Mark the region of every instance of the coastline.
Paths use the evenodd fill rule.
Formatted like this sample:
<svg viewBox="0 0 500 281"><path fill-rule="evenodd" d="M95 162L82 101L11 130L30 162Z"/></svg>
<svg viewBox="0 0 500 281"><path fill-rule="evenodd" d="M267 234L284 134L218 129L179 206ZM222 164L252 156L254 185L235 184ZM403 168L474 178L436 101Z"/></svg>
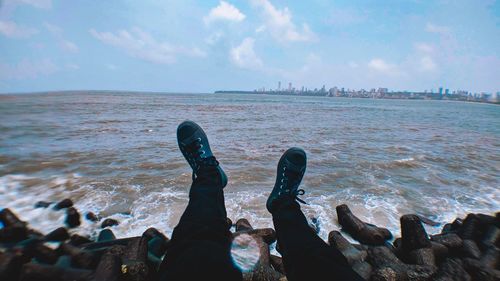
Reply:
<svg viewBox="0 0 500 281"><path fill-rule="evenodd" d="M32 229L14 213L8 209L0 210L0 265L0 277L5 280L156 280L161 259L168 253L169 238L158 229L149 228L140 236L116 239L112 229L121 222L88 212L83 215L74 207L70 198L57 203L40 201L34 204L33 208L48 208L66 213L65 225L54 225L54 229ZM500 211L494 215L480 214L469 214L464 218L458 218L443 226L441 233L429 236L422 225L436 223L417 215L402 215L401 220L401 235L390 233L387 229L362 221L353 214L347 205L339 205L336 209L338 220L342 227L342 231L330 230L326 243L340 252L352 268L366 280L498 280L500 276ZM227 222L233 239L232 260L243 269L243 280L286 280L282 257L270 253L270 246L276 242L276 233L273 228L255 229L246 218L240 218L234 224L228 217ZM102 226L98 237L88 237L77 234L82 219ZM353 238L358 242L350 243L345 236ZM311 225L313 231L318 232L317 226ZM390 242L393 236L399 237Z"/></svg>

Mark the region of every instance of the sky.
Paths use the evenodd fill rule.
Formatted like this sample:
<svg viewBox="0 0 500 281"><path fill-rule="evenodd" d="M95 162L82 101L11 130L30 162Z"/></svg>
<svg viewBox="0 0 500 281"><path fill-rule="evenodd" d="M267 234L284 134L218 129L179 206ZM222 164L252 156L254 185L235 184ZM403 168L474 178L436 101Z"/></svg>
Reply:
<svg viewBox="0 0 500 281"><path fill-rule="evenodd" d="M276 0L229 0L225 1L159 0L0 0L0 93L69 90L112 90L178 92L212 92L216 90L251 90L259 88L276 89L279 81L285 86L316 88L337 86L354 89L386 87L390 90L435 91L440 87L478 92L500 92L500 1L484 0L329 0L288 1Z"/></svg>

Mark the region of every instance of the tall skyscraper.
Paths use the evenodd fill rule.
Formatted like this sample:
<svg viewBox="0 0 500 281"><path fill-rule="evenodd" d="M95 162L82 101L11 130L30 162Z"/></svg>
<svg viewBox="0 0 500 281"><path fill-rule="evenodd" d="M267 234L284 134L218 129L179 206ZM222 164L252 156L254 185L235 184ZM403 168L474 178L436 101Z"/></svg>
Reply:
<svg viewBox="0 0 500 281"><path fill-rule="evenodd" d="M278 84L278 91L282 90L281 89L281 81L279 81Z"/></svg>

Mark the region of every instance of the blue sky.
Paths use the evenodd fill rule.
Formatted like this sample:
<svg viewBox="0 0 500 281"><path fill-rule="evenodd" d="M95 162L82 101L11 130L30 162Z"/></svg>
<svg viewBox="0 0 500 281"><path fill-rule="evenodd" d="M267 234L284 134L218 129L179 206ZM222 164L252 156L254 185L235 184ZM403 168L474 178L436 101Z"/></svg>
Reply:
<svg viewBox="0 0 500 281"><path fill-rule="evenodd" d="M210 92L220 89L235 89L276 88L279 80L284 86L290 82L297 87L326 87L366 88L387 87L391 90L435 90L441 86L452 89L494 92L500 91L500 2L487 0L409 1L344 0L340 1L315 0L301 1L261 0L216 1L166 0L105 0L0 0L0 92L15 92L86 89L185 92Z"/></svg>

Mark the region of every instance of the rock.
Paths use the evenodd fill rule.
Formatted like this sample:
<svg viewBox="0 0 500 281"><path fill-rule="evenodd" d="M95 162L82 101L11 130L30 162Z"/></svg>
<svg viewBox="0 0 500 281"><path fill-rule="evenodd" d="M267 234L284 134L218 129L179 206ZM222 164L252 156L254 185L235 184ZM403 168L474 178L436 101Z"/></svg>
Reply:
<svg viewBox="0 0 500 281"><path fill-rule="evenodd" d="M499 261L500 255L500 251L497 247L493 248L486 249L480 259L481 264L487 267L494 269L498 269L499 265L500 265Z"/></svg>
<svg viewBox="0 0 500 281"><path fill-rule="evenodd" d="M89 251L81 249L69 244L62 243L57 250L59 252L62 254L67 255L71 257L71 262L72 266L79 268L86 269L93 269L97 266L98 260L95 255L95 254Z"/></svg>
<svg viewBox="0 0 500 281"><path fill-rule="evenodd" d="M96 250L101 249L108 248L115 245L119 245L126 246L130 241L141 238L137 236L135 237L122 238L109 241L94 242L82 245L83 248L87 250Z"/></svg>
<svg viewBox="0 0 500 281"><path fill-rule="evenodd" d="M476 259L479 259L481 256L481 252L479 248L474 240L466 239L464 241L463 239L462 251L461 251L465 258L466 257L472 258Z"/></svg>
<svg viewBox="0 0 500 281"><path fill-rule="evenodd" d="M64 199L56 204L53 208L55 210L60 210L66 208L72 207L73 205L73 201L70 199Z"/></svg>
<svg viewBox="0 0 500 281"><path fill-rule="evenodd" d="M19 252L0 252L0 280L18 280L18 278L22 265L25 261L22 252L18 251Z"/></svg>
<svg viewBox="0 0 500 281"><path fill-rule="evenodd" d="M93 222L96 222L100 219L92 212L87 212L85 216L86 219Z"/></svg>
<svg viewBox="0 0 500 281"><path fill-rule="evenodd" d="M416 249L409 252L408 255L408 260L411 264L424 265L428 265L435 266L436 264L433 248L420 248L420 249Z"/></svg>
<svg viewBox="0 0 500 281"><path fill-rule="evenodd" d="M480 246L484 249L495 247L499 247L500 249L500 228L495 225L490 225L486 231L484 235L481 240Z"/></svg>
<svg viewBox="0 0 500 281"><path fill-rule="evenodd" d="M77 269L71 268L63 268L55 266L49 265L45 265L33 263L28 263L23 266L21 272L20 281L39 281L43 280L60 281L84 281L91 280L92 271L88 270Z"/></svg>
<svg viewBox="0 0 500 281"><path fill-rule="evenodd" d="M38 243L34 245L33 250L33 254L34 258L41 263L49 264L53 264L57 262L59 255L56 251L40 243Z"/></svg>
<svg viewBox="0 0 500 281"><path fill-rule="evenodd" d="M64 241L70 238L69 234L66 228L62 227L60 227L45 235L44 239L47 241Z"/></svg>
<svg viewBox="0 0 500 281"><path fill-rule="evenodd" d="M144 235L148 241L156 237L159 237L166 242L170 241L169 240L166 235L165 235L161 232L155 228L151 227L153 228L149 228L143 233L143 237Z"/></svg>
<svg viewBox="0 0 500 281"><path fill-rule="evenodd" d="M276 233L274 229L270 228L265 228L261 229L254 229L246 231L240 231L236 233L242 233L244 232L251 236L255 235L261 237L265 243L270 244L274 243L276 240Z"/></svg>
<svg viewBox="0 0 500 281"><path fill-rule="evenodd" d="M227 217L226 220L227 226L228 224L228 229L230 229L233 225L233 223L231 219Z"/></svg>
<svg viewBox="0 0 500 281"><path fill-rule="evenodd" d="M468 281L472 280L471 277L463 267L462 260L454 258L450 258L445 260L441 265L439 269L433 279L435 281Z"/></svg>
<svg viewBox="0 0 500 281"><path fill-rule="evenodd" d="M402 245L403 250L407 253L417 249L424 248L431 248L431 243L423 226L420 219L417 215L403 215L400 220L401 225Z"/></svg>
<svg viewBox="0 0 500 281"><path fill-rule="evenodd" d="M441 231L441 234L449 233L451 232L455 232L452 229L452 224L450 223L448 223L444 225Z"/></svg>
<svg viewBox="0 0 500 281"><path fill-rule="evenodd" d="M480 222L478 218L475 214L468 214L464 221L463 220L462 228L461 226L459 233L458 231L459 236L463 239L471 239L473 240L477 238L477 233Z"/></svg>
<svg viewBox="0 0 500 281"><path fill-rule="evenodd" d="M94 281L120 281L122 273L121 270L121 261L120 257L125 250L125 246L113 246L102 256L94 274Z"/></svg>
<svg viewBox="0 0 500 281"><path fill-rule="evenodd" d="M106 241L115 240L116 238L113 232L109 229L103 229L99 234L98 238L97 239L98 242Z"/></svg>
<svg viewBox="0 0 500 281"><path fill-rule="evenodd" d="M147 237L143 235L143 236L138 239L131 240L127 245L125 252L122 258L121 270L125 280L134 280L136 281L147 280L149 272L149 269L147 265L148 251L148 242Z"/></svg>
<svg viewBox="0 0 500 281"><path fill-rule="evenodd" d="M500 280L500 271L495 269L490 268L484 265L479 261L474 259L466 258L463 261L463 265L466 271L471 275L472 279L472 280L483 281L496 281Z"/></svg>
<svg viewBox="0 0 500 281"><path fill-rule="evenodd" d="M101 228L110 227L118 225L120 223L116 220L111 218L108 218L104 220L101 225Z"/></svg>
<svg viewBox="0 0 500 281"><path fill-rule="evenodd" d="M274 255L270 255L270 263L274 270L275 270L284 275L286 274L282 258L278 256Z"/></svg>
<svg viewBox="0 0 500 281"><path fill-rule="evenodd" d="M242 231L246 231L253 230L253 228L250 224L249 221L243 218L241 219L239 219L236 223L236 232Z"/></svg>
<svg viewBox="0 0 500 281"><path fill-rule="evenodd" d="M340 251L350 265L352 265L357 262L365 260L367 256L367 252L359 250L349 243L349 241L343 237L341 233L337 231L331 231L328 236L328 241L329 245L335 248Z"/></svg>
<svg viewBox="0 0 500 281"><path fill-rule="evenodd" d="M66 218L65 222L68 227L73 228L79 226L81 222L80 221L80 215L77 210L73 207L69 207L66 211Z"/></svg>
<svg viewBox="0 0 500 281"><path fill-rule="evenodd" d="M26 223L20 220L10 209L6 208L0 211L0 221L4 226L5 227L13 226L15 225L22 224L26 225Z"/></svg>
<svg viewBox="0 0 500 281"><path fill-rule="evenodd" d="M347 205L343 204L336 207L338 219L344 230L350 234L353 238L362 243L372 245L381 245L385 243L385 240L392 239L392 234L386 229L377 227L371 224L368 224L362 221L353 214L350 210Z"/></svg>
<svg viewBox="0 0 500 281"><path fill-rule="evenodd" d="M93 242L87 237L82 236L77 234L73 234L70 239L69 245L70 244L74 246L79 246L85 244Z"/></svg>
<svg viewBox="0 0 500 281"><path fill-rule="evenodd" d="M368 254L368 260L375 268L372 276L372 280L430 280L431 276L436 272L437 268L431 265L409 265L405 264L398 259L390 249L384 246L369 247Z"/></svg>
<svg viewBox="0 0 500 281"><path fill-rule="evenodd" d="M417 215L422 223L432 226L437 226L441 223L439 223L428 218L421 215Z"/></svg>
<svg viewBox="0 0 500 281"><path fill-rule="evenodd" d="M28 237L28 230L25 223L21 222L20 223L10 224L2 228L0 228L0 243L9 243L22 241Z"/></svg>
<svg viewBox="0 0 500 281"><path fill-rule="evenodd" d="M34 205L34 208L48 208L52 203L53 202L39 201Z"/></svg>
<svg viewBox="0 0 500 281"><path fill-rule="evenodd" d="M443 261L448 257L449 251L447 247L437 242L433 241L431 241L431 246L434 253L435 258L437 263L439 263Z"/></svg>
<svg viewBox="0 0 500 281"><path fill-rule="evenodd" d="M352 265L352 269L365 280L369 280L372 272L373 271L372 266L368 263L364 261L358 261L353 264Z"/></svg>
<svg viewBox="0 0 500 281"><path fill-rule="evenodd" d="M158 258L162 258L165 253L166 252L168 243L163 239L159 236L158 236L148 241L148 251L156 257Z"/></svg>
<svg viewBox="0 0 500 281"><path fill-rule="evenodd" d="M446 234L441 234L433 235L431 236L431 240L439 243L449 248L450 249L457 249L461 248L463 244L463 240L460 237L460 236L454 233L448 233Z"/></svg>

